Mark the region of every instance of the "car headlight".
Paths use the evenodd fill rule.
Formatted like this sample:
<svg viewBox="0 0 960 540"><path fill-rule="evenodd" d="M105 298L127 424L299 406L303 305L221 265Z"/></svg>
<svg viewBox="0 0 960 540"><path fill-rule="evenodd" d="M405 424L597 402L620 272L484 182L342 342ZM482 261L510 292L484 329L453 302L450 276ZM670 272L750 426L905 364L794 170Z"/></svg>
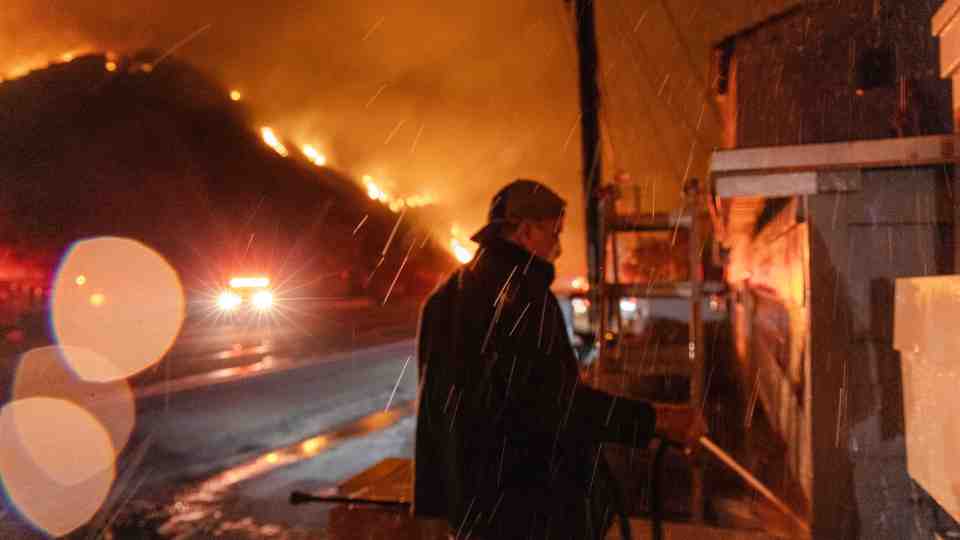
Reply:
<svg viewBox="0 0 960 540"><path fill-rule="evenodd" d="M256 309L261 310L267 310L271 308L273 304L273 296L271 292L267 291L259 291L253 295L252 300L253 305Z"/></svg>
<svg viewBox="0 0 960 540"><path fill-rule="evenodd" d="M242 298L236 293L229 291L224 291L217 297L217 306L224 311L231 311L237 308L242 302Z"/></svg>

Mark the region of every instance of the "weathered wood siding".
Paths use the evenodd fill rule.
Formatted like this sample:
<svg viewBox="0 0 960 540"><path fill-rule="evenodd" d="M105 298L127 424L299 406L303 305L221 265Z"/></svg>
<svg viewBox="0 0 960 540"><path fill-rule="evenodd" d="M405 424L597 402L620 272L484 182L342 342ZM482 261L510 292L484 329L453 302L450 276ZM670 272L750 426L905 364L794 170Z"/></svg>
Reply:
<svg viewBox="0 0 960 540"><path fill-rule="evenodd" d="M735 36L723 45L732 52L732 95L736 101L736 110L727 113L727 122L735 122L735 133L726 139L739 147L800 144L951 133L952 129L950 81L940 79L937 40L931 36L931 18L943 0L832 0L811 2L779 18Z"/></svg>

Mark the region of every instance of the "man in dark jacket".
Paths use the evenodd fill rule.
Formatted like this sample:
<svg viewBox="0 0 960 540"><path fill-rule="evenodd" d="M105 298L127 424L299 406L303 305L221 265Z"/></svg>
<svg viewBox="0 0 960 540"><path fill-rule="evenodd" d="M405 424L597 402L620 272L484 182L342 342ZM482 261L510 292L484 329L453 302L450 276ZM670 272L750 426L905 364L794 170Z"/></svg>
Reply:
<svg viewBox="0 0 960 540"><path fill-rule="evenodd" d="M615 442L643 448L655 434L687 444L702 432L700 415L688 408L659 406L612 396L582 384L558 301L550 290L554 277L553 261L559 256L565 201L547 187L531 180L517 180L498 192L491 205L487 225L472 238L481 246L474 260L459 269L429 297L422 310L418 340L419 389L414 488L414 513L419 517L446 518L456 539L602 539L621 505L618 489L600 449L603 442Z"/></svg>

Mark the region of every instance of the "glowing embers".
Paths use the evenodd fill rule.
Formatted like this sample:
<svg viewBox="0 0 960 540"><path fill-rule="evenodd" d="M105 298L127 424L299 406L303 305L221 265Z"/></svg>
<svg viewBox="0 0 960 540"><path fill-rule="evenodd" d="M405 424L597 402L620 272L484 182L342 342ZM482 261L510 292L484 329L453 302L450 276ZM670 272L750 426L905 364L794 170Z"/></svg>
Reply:
<svg viewBox="0 0 960 540"><path fill-rule="evenodd" d="M21 59L18 63L12 67L8 68L6 72L0 72L0 82L17 79L27 75L31 72L36 70L45 69L58 64L68 63L73 61L79 57L91 53L92 49L87 46L83 46L55 55L51 56L47 53L42 52L30 55L29 57ZM112 53L106 53L107 60L116 60L116 56Z"/></svg>
<svg viewBox="0 0 960 540"><path fill-rule="evenodd" d="M314 164L321 167L327 165L327 159L325 155L321 153L314 147L312 145L306 144L301 147L301 150L305 157Z"/></svg>
<svg viewBox="0 0 960 540"><path fill-rule="evenodd" d="M392 212L397 213L407 208L417 208L427 206L434 203L434 196L427 194L419 194L406 197L394 197L383 184L379 183L370 175L363 175L362 181L369 198L385 204Z"/></svg>
<svg viewBox="0 0 960 540"><path fill-rule="evenodd" d="M272 128L268 127L261 127L261 136L264 142L280 155L284 157L288 157L289 153L286 147L282 144Z"/></svg>
<svg viewBox="0 0 960 540"><path fill-rule="evenodd" d="M367 191L368 197L374 200L386 203L390 201L392 198L385 190L378 185L370 175L366 175L361 178Z"/></svg>
<svg viewBox="0 0 960 540"><path fill-rule="evenodd" d="M5 490L20 513L39 528L54 536L65 535L86 523L100 508L108 494L115 475L114 462L115 451L109 435L95 418L83 408L64 400L47 397L33 397L10 402L0 410L0 476Z"/></svg>
<svg viewBox="0 0 960 540"><path fill-rule="evenodd" d="M454 238L451 241L451 249L456 259L461 263L469 263L473 258L473 254L466 246L462 245L458 239Z"/></svg>
<svg viewBox="0 0 960 540"><path fill-rule="evenodd" d="M82 241L75 244L63 259L55 279L51 303L52 325L66 362L83 380L103 382L126 378L157 362L167 351L180 330L184 315L185 302L182 288L176 273L160 255L143 245L129 239L107 237Z"/></svg>
<svg viewBox="0 0 960 540"><path fill-rule="evenodd" d="M450 233L451 237L449 245L451 253L461 263L466 264L473 260L475 253L475 249L471 249L468 238L464 234L461 228L455 223L451 228Z"/></svg>
<svg viewBox="0 0 960 540"><path fill-rule="evenodd" d="M242 92L239 90L234 89L230 91L229 96L231 100L236 102L242 100L243 96Z"/></svg>

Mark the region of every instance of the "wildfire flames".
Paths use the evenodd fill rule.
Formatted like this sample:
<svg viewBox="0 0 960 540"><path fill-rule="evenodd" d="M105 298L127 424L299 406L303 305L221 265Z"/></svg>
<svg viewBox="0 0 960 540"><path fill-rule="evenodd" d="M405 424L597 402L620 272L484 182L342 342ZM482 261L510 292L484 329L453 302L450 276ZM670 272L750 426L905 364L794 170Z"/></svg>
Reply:
<svg viewBox="0 0 960 540"><path fill-rule="evenodd" d="M369 198L382 203L395 213L408 209L424 207L436 203L433 195L422 193L402 197L393 195L383 184L379 183L370 175L363 175L362 182ZM0 82L25 76L33 71L47 68L53 65L70 62L83 55L96 54L91 48L82 47L67 51L53 57L35 58L22 62L4 73L0 73ZM473 259L475 251L468 237L464 235L458 225L454 224L451 229L448 249L460 263L467 263ZM289 156L289 151L273 128L268 126L262 126L259 131L263 142L284 158ZM302 144L300 150L304 157L316 166L322 167L327 165L328 161L327 157L311 144ZM104 52L104 69L109 72L114 72L120 69L121 59L115 52ZM238 89L231 89L228 94L230 100L237 102L245 98L244 94ZM153 64L139 63L124 69L137 69L144 72L152 71Z"/></svg>
<svg viewBox="0 0 960 540"><path fill-rule="evenodd" d="M301 150L305 157L310 161L316 165L321 167L326 165L327 161L326 156L318 151L311 145L307 144L302 146Z"/></svg>
<svg viewBox="0 0 960 540"><path fill-rule="evenodd" d="M476 250L469 248L470 242L460 227L455 223L450 230L451 239L449 245L453 254L458 261L465 264L473 260Z"/></svg>
<svg viewBox="0 0 960 540"><path fill-rule="evenodd" d="M386 205L395 213L407 208L417 208L433 204L434 200L432 196L428 194L421 194L409 196L404 198L400 197L395 197L379 184L369 175L363 175L362 181L367 191L368 197Z"/></svg>
<svg viewBox="0 0 960 540"><path fill-rule="evenodd" d="M54 65L71 62L78 57L83 55L93 53L92 49L88 47L80 47L62 53L51 59L47 57L42 58L36 57L23 60L10 69L5 73L0 73L0 81L16 79L24 76L33 71L47 68ZM112 62L116 60L114 53L106 53L107 61Z"/></svg>
<svg viewBox="0 0 960 540"><path fill-rule="evenodd" d="M271 127L261 127L261 134L263 141L280 155L286 158L289 154L287 148L282 144Z"/></svg>
<svg viewBox="0 0 960 540"><path fill-rule="evenodd" d="M380 202L386 205L395 213L407 208L416 208L434 204L434 199L430 194L408 196L404 198L394 197L385 187L380 184L370 175L363 175L362 181L369 198ZM464 264L474 259L475 249L470 247L472 243L459 226L455 224L451 227L448 248L457 261Z"/></svg>

